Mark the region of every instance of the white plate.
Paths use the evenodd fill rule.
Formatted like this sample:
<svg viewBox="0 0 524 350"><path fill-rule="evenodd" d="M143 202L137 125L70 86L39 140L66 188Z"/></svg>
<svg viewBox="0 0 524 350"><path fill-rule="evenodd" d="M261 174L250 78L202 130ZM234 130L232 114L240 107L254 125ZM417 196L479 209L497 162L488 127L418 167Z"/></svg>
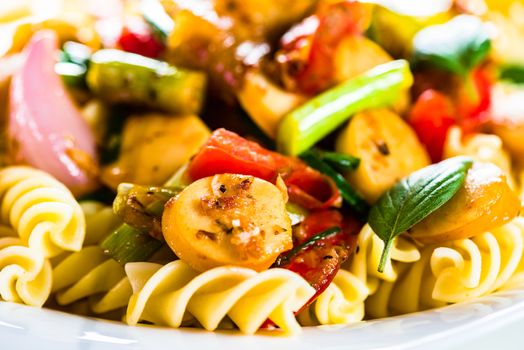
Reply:
<svg viewBox="0 0 524 350"><path fill-rule="evenodd" d="M524 338L520 330L524 321L524 286L510 290L503 291L468 302L408 315L379 320L363 322L349 326L329 326L304 328L302 334L292 337L282 337L269 332L251 336L242 335L236 332L210 332L193 329L172 329L149 326L130 327L119 323L83 317L50 310L34 308L12 303L0 302L0 349L32 349L47 350L74 349L111 350L154 349L201 349L206 348L235 350L280 349L406 349L422 348L426 350L452 348L467 343L466 349L489 349L495 344L501 345L500 349L524 349L523 340L516 342L511 337ZM495 339L497 334L504 335L503 339Z"/></svg>

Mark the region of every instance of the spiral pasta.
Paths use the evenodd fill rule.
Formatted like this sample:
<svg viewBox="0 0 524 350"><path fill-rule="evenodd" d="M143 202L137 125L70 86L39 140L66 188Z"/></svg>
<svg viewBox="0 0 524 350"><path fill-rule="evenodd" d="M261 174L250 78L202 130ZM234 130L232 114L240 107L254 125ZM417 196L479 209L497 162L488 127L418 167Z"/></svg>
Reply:
<svg viewBox="0 0 524 350"><path fill-rule="evenodd" d="M114 214L111 207L95 201L86 201L81 203L81 207L85 215L86 221L86 234L85 241L87 245L77 252L69 253L55 259L53 270L53 285L52 290L59 305L70 305L89 296L89 311L99 314L125 307L132 293L131 287L127 279L123 266L106 255L97 244L121 224L121 220Z"/></svg>
<svg viewBox="0 0 524 350"><path fill-rule="evenodd" d="M367 310L372 317L384 317L418 311L441 306L451 303L455 303L488 294L510 283L523 279L524 263L522 258L524 246L524 218L518 217L511 222L499 228L478 235L469 239L456 240L441 246L429 246L424 248L421 253L421 259L413 264L405 264L400 267L400 276L397 282L385 282L381 284L376 294L370 297L367 302Z"/></svg>
<svg viewBox="0 0 524 350"><path fill-rule="evenodd" d="M339 271L331 284L317 299L312 305L298 315L302 325L335 324L345 324L361 321L365 315L365 300L376 292L381 281L396 281L398 274L398 264L418 261L420 257L419 249L411 242L402 236L395 239L391 252L383 273L378 272L378 265L384 244L368 225L365 225L359 234L357 250L346 265Z"/></svg>
<svg viewBox="0 0 524 350"><path fill-rule="evenodd" d="M268 318L287 333L295 333L301 331L293 313L301 308L314 294L315 290L297 274L285 269L271 269L258 273L250 269L234 267L221 267L212 269L200 274L192 269L183 261L177 260L163 266L152 263L128 263L125 269L134 290L128 306L126 319L128 324L135 325L141 320L175 327L179 327L184 319L184 315L194 317L207 330L215 330L227 315L244 333L250 334L255 333Z"/></svg>
<svg viewBox="0 0 524 350"><path fill-rule="evenodd" d="M1 222L12 226L19 236L23 244L41 252L46 257L53 257L64 251L77 251L81 249L85 234L85 219L81 208L69 190L62 184L46 173L29 167L19 166L13 166L0 169L0 184Z"/></svg>
<svg viewBox="0 0 524 350"><path fill-rule="evenodd" d="M470 156L477 161L493 163L503 170L508 176L508 184L515 189L515 180L512 171L512 164L510 156L504 147L503 143L499 136L491 134L484 134L478 133L464 137L462 129L456 126L451 128L448 132L444 148L444 158L449 158L462 155Z"/></svg>
<svg viewBox="0 0 524 350"><path fill-rule="evenodd" d="M51 290L51 266L48 260L40 253L34 249L23 246L19 238L13 237L8 227L0 227L0 300L16 302L39 307L43 305L48 298Z"/></svg>
<svg viewBox="0 0 524 350"><path fill-rule="evenodd" d="M330 324L348 324L360 321L364 318L364 302L369 294L369 290L366 285L353 274L345 270L339 270L334 279L325 291L315 300L313 304L298 314L298 319L301 325L306 326L310 326Z"/></svg>

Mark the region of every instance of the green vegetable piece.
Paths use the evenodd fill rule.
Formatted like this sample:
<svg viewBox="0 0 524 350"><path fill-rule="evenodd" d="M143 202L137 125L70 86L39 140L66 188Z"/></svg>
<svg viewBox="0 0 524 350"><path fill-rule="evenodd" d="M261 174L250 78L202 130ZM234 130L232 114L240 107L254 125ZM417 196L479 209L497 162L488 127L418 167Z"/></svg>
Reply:
<svg viewBox="0 0 524 350"><path fill-rule="evenodd" d="M394 238L412 227L451 199L463 184L468 170L472 165L473 161L467 157L454 157L426 167L415 172L403 179L381 196L377 202L370 210L368 221L370 226L385 244L378 269L379 273L383 271Z"/></svg>
<svg viewBox="0 0 524 350"><path fill-rule="evenodd" d="M413 39L414 53L413 59L417 63L425 63L440 69L448 71L464 76L483 60L490 50L491 43L488 31L484 24L478 17L469 15L460 15L443 24L439 25L430 26L418 32Z"/></svg>
<svg viewBox="0 0 524 350"><path fill-rule="evenodd" d="M165 203L171 198L179 193L182 189L175 187L152 187L137 185L126 183L119 184L117 195L113 203L113 210L125 223L162 241L161 219Z"/></svg>
<svg viewBox="0 0 524 350"><path fill-rule="evenodd" d="M87 70L85 66L74 63L68 62L59 62L55 64L55 71L62 79L65 84L70 87L77 87L82 88L86 87L86 83L85 79Z"/></svg>
<svg viewBox="0 0 524 350"><path fill-rule="evenodd" d="M158 35L161 40L165 42L169 35L173 30L174 26L174 22L172 18L167 14L159 0L142 0L140 4L140 8L144 19L150 26L152 28L154 33Z"/></svg>
<svg viewBox="0 0 524 350"><path fill-rule="evenodd" d="M87 67L92 54L92 50L87 46L73 41L69 41L63 44L63 48L60 59L61 62L68 62L77 64L82 65Z"/></svg>
<svg viewBox="0 0 524 350"><path fill-rule="evenodd" d="M360 163L360 159L356 157L349 155L337 152L332 152L315 149L316 150L312 150L321 160L327 163L334 168L340 172L347 172L352 171L357 169Z"/></svg>
<svg viewBox="0 0 524 350"><path fill-rule="evenodd" d="M282 266L290 262L293 257L304 250L313 245L317 242L323 239L329 238L341 232L341 229L338 227L332 227L321 232L311 237L305 242L295 247L287 254L278 258L274 265L277 267Z"/></svg>
<svg viewBox="0 0 524 350"><path fill-rule="evenodd" d="M306 151L300 155L300 158L306 162L311 167L332 178L340 192L343 199L353 210L365 217L367 217L369 206L367 202L353 189L342 175L336 171L329 165L320 159L318 155L313 151Z"/></svg>
<svg viewBox="0 0 524 350"><path fill-rule="evenodd" d="M124 224L105 239L100 245L106 254L124 266L127 262L148 261L151 257L164 243L141 231L126 224Z"/></svg>
<svg viewBox="0 0 524 350"><path fill-rule="evenodd" d="M514 65L508 65L510 66L505 66L500 69L500 73L499 77L501 80L505 80L516 84L524 84L524 66Z"/></svg>
<svg viewBox="0 0 524 350"><path fill-rule="evenodd" d="M60 75L65 84L70 87L81 88L86 88L86 77L87 69L92 52L90 48L82 44L69 41L63 45L63 50L60 52L59 61L55 66L56 73Z"/></svg>
<svg viewBox="0 0 524 350"><path fill-rule="evenodd" d="M392 104L398 100L401 93L412 85L413 79L408 62L404 60L396 60L378 66L355 78L342 83L322 93L286 115L280 124L277 137L277 148L282 153L290 155L297 155L305 151L342 124L354 114L366 109L382 107Z"/></svg>
<svg viewBox="0 0 524 350"><path fill-rule="evenodd" d="M102 99L111 103L127 103L135 105L142 105L163 110L175 114L198 114L202 107L206 86L206 77L204 73L200 72L176 68L165 62L118 50L104 49L93 54L87 75L87 83L89 88Z"/></svg>

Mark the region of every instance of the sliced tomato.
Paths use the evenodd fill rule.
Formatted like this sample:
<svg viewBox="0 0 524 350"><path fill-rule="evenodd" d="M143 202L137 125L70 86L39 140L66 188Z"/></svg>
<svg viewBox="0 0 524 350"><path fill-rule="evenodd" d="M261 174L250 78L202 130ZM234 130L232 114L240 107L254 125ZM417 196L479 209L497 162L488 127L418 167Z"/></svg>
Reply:
<svg viewBox="0 0 524 350"><path fill-rule="evenodd" d="M455 124L454 108L449 98L441 93L431 89L425 91L419 96L410 113L409 122L417 134L420 140L426 147L433 162L439 162L442 158L444 146L448 130Z"/></svg>
<svg viewBox="0 0 524 350"><path fill-rule="evenodd" d="M336 49L341 40L348 35L354 35L363 33L369 25L371 17L371 13L368 5L353 1L328 2L319 7L314 15L307 18L292 28L283 37L281 41L282 49L278 56L278 61L283 65L285 73L296 82L296 88L307 94L315 94L329 87L333 82L333 57Z"/></svg>
<svg viewBox="0 0 524 350"><path fill-rule="evenodd" d="M317 241L313 244L298 252L283 265L279 266L295 272L300 275L305 279L315 288L316 292L305 307L317 298L329 285L342 265L354 251L362 224L350 216L343 216L338 210L324 210L315 212L308 216L300 225L294 236L295 240L294 245L296 246L302 244L310 239L317 234L330 228L337 227L342 228L338 233Z"/></svg>
<svg viewBox="0 0 524 350"><path fill-rule="evenodd" d="M336 186L330 178L309 167L299 159L285 156L268 150L256 143L245 139L234 133L223 129L217 129L210 137L208 141L191 161L188 170L189 175L192 180L197 180L205 177L223 173L233 173L254 176L274 183L279 174L286 184L291 201L303 206L307 209L314 209L340 206L342 202L340 193Z"/></svg>

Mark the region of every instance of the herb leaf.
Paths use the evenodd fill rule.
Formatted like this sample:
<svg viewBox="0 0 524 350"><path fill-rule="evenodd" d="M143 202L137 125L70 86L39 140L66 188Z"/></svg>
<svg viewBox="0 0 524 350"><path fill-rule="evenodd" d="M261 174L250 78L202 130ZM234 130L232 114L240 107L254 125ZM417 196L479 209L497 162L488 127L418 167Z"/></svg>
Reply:
<svg viewBox="0 0 524 350"><path fill-rule="evenodd" d="M383 240L385 244L378 270L382 272L394 238L407 230L436 210L453 197L463 184L468 170L474 162L468 157L454 157L426 167L415 172L403 179L381 196L375 205L371 208L368 221L374 232Z"/></svg>
<svg viewBox="0 0 524 350"><path fill-rule="evenodd" d="M420 63L427 63L438 68L452 72L461 75L465 75L483 60L489 51L491 44L490 38L487 29L481 20L475 16L467 15L460 15L443 24L439 25L430 26L419 31L413 39L414 55L414 61Z"/></svg>
<svg viewBox="0 0 524 350"><path fill-rule="evenodd" d="M369 205L351 186L345 179L343 175L338 172L325 162L312 150L304 151L299 157L308 164L312 168L332 178L340 192L341 195L345 202L355 211L365 217L367 216L369 209Z"/></svg>
<svg viewBox="0 0 524 350"><path fill-rule="evenodd" d="M357 169L360 163L360 159L356 157L349 155L337 152L333 152L316 149L309 150L315 153L321 160L327 163L338 171L343 172L349 172Z"/></svg>

